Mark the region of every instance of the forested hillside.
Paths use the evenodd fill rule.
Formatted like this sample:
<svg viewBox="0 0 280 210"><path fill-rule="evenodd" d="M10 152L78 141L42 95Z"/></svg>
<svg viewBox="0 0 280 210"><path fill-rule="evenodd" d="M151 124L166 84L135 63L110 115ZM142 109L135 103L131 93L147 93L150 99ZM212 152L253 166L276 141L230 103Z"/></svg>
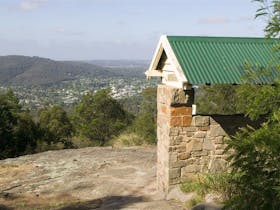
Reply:
<svg viewBox="0 0 280 210"><path fill-rule="evenodd" d="M139 66L138 64L137 68L128 68L126 63L125 67L121 65L111 67L98 65L93 64L93 62L87 63L88 62L70 61L57 61L45 58L36 57L20 56L12 55L10 56L0 56L0 85L46 85L60 83L58 82L73 80L82 77L113 77L124 76L128 77L133 76L144 78L144 73L145 67Z"/></svg>

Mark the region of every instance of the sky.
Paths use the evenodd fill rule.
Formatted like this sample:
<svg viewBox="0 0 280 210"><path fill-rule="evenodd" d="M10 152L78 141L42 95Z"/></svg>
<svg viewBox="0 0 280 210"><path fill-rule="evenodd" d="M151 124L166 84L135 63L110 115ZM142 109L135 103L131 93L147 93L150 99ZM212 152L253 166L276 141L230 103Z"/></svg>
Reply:
<svg viewBox="0 0 280 210"><path fill-rule="evenodd" d="M264 37L265 20L253 18L259 5L251 0L0 0L0 55L20 55L45 57L57 60L84 60L107 59L151 59L161 35L210 36L251 37Z"/></svg>

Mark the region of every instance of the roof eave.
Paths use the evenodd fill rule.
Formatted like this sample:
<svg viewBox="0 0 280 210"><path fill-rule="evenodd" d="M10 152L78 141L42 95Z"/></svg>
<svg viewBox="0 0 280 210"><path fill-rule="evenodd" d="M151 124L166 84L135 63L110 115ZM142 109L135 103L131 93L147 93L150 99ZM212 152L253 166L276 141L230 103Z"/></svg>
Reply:
<svg viewBox="0 0 280 210"><path fill-rule="evenodd" d="M185 84L189 84L187 79L176 57L168 40L167 35L162 35L160 38L160 39L155 52L152 60L148 70L144 74L148 77L158 77L162 76L161 71L157 69L156 69L158 65L160 58L164 50L176 68L175 74L179 81L182 85L182 88Z"/></svg>

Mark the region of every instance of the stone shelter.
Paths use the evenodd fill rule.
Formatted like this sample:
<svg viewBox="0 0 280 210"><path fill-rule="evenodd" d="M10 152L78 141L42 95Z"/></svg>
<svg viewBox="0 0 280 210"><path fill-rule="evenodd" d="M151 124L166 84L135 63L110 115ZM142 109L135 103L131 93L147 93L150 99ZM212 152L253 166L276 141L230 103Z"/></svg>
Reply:
<svg viewBox="0 0 280 210"><path fill-rule="evenodd" d="M240 84L244 82L245 75L250 71L257 74L253 81L249 80L246 82L253 82L261 85L266 84L271 84L273 80L279 73L276 69L274 63L278 58L274 51L275 46L280 43L275 39L251 38L212 37L168 36L165 35L161 37L155 53L149 68L145 73L147 77L160 77L162 82L158 87L157 94L157 136L158 140L157 159L157 182L158 190L167 193L175 186L179 184L183 181L199 173L203 173L221 171L227 166L226 155L224 152L225 145L223 144L224 140L234 133L240 127L250 123L245 117L241 115L227 116L201 116L196 114L194 102L194 86L206 84ZM266 75L256 73L270 67L271 73Z"/></svg>

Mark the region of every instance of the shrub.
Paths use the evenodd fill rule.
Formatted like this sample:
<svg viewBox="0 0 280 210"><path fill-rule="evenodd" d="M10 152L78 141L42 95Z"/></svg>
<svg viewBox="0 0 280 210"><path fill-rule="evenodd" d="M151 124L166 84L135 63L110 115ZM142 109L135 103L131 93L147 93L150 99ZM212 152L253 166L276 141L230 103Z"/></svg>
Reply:
<svg viewBox="0 0 280 210"><path fill-rule="evenodd" d="M228 141L228 149L234 149L236 152L232 154L231 158L233 174L240 173L240 178L236 180L232 183L236 186L236 191L227 203L227 207L235 209L279 209L280 203L280 198L276 195L279 193L280 179L280 156L279 152L280 148L280 121L276 120L262 125L261 129L255 130L252 128L246 128L232 139ZM280 120L280 114L278 116Z"/></svg>
<svg viewBox="0 0 280 210"><path fill-rule="evenodd" d="M65 148L64 144L61 142L56 143L52 142L46 143L48 142L42 141L41 140L37 142L37 145L36 152L42 152L52 150L60 150Z"/></svg>
<svg viewBox="0 0 280 210"><path fill-rule="evenodd" d="M125 132L123 133L117 137L113 138L109 143L109 145L111 145L115 147L135 146L146 145L147 145L147 143L144 138L135 133L127 132Z"/></svg>

